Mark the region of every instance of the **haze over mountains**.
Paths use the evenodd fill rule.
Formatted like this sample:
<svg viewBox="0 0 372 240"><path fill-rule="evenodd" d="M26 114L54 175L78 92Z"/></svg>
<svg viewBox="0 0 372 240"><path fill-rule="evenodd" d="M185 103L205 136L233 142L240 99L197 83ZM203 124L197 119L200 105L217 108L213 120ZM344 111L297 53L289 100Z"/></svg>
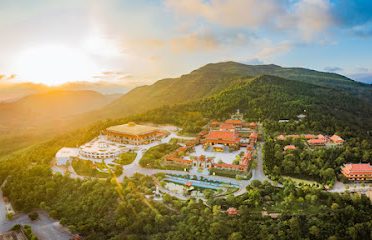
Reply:
<svg viewBox="0 0 372 240"><path fill-rule="evenodd" d="M85 90L83 91L60 91L51 91L29 95L13 102L7 103L0 103L0 125L3 129L12 128L30 129L57 123L75 115L94 110L104 106L117 97L116 95L105 95L92 91Z"/></svg>
<svg viewBox="0 0 372 240"><path fill-rule="evenodd" d="M95 91L99 93L107 95L116 94L125 94L131 88L123 84L112 82L106 82L104 81L96 82L80 81L78 82L70 82L57 86L49 86L42 84L31 83L31 82L20 83L0 82L0 102L10 102L18 100L23 97L34 94L45 93L49 91L54 91L58 90L65 91L75 91L86 90Z"/></svg>
<svg viewBox="0 0 372 240"><path fill-rule="evenodd" d="M0 104L0 130L8 135L1 138L17 137L20 145L25 146L30 135L37 136L41 139L74 129L84 127L93 122L110 118L121 118L139 114L139 121L146 120L182 125L182 121L190 121L189 113L196 113L199 118L192 120L196 122L202 119L215 116L223 118L238 108L247 113L246 116L255 119L268 119L293 118L305 109L311 112L311 117L322 119L325 123L330 120L346 123L353 127L368 130L372 125L372 86L354 81L340 74L321 72L300 68L285 68L275 65L249 65L233 62L224 62L206 65L180 77L160 80L151 85L138 87L123 95L104 95L93 91L75 90L83 86L79 84L66 84L65 89L74 89L74 91L67 90L50 92L49 88L45 89L43 85L34 85L30 88L21 88L25 93L35 91L40 93L30 95L13 102ZM105 87L99 86L102 92ZM25 134L29 137L18 137ZM17 147L14 143L11 150ZM106 87L108 92L112 88Z"/></svg>

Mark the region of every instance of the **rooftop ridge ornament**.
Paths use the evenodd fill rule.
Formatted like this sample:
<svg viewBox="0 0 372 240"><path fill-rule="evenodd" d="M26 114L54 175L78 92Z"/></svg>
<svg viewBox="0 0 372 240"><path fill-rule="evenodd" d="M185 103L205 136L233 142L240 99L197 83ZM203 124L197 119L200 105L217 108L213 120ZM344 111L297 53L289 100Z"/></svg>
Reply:
<svg viewBox="0 0 372 240"><path fill-rule="evenodd" d="M245 115L241 113L240 110L241 109L237 109L236 113L234 113L231 115L231 119L236 120L243 120L244 116Z"/></svg>

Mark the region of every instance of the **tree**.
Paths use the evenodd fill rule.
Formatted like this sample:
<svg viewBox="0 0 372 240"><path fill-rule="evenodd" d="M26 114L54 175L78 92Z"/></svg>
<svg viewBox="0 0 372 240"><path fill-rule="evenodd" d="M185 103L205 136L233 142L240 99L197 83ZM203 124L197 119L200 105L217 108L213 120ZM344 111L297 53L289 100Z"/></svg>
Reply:
<svg viewBox="0 0 372 240"><path fill-rule="evenodd" d="M317 237L319 236L320 232L319 228L316 226L314 225L309 228L309 233L314 236Z"/></svg>
<svg viewBox="0 0 372 240"><path fill-rule="evenodd" d="M239 232L235 232L231 233L228 239L229 240L242 240L243 238L242 234Z"/></svg>

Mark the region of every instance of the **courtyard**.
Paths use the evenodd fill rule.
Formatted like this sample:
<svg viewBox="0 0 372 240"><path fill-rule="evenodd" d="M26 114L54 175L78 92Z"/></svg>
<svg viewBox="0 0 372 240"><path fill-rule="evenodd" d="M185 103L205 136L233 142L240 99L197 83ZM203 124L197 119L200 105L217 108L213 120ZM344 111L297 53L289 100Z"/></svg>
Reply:
<svg viewBox="0 0 372 240"><path fill-rule="evenodd" d="M204 149L203 145L197 145L194 152L190 153L190 157L195 157L203 155L208 158L210 157L214 158L214 162L217 163L221 161L228 164L233 164L234 160L236 160L237 156L244 154L246 148L241 147L240 150L228 152L230 151L226 150L223 152L218 152L213 150L213 146L209 146L206 150Z"/></svg>

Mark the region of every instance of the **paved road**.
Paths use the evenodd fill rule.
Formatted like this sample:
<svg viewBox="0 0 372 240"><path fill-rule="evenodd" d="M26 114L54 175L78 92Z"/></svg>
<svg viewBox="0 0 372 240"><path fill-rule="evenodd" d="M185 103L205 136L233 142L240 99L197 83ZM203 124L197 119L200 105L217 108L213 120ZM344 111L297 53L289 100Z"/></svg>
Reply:
<svg viewBox="0 0 372 240"><path fill-rule="evenodd" d="M3 198L3 194L0 188L0 226L4 223L5 223L7 219L6 218L7 211L6 210L6 206Z"/></svg>
<svg viewBox="0 0 372 240"><path fill-rule="evenodd" d="M44 212L39 212L39 219L35 221L31 221L28 216L24 214L16 215L14 219L10 221L3 222L0 226L0 232L4 232L7 231L17 224L30 225L34 234L41 240L68 240L72 238L72 234L57 221L51 218Z"/></svg>
<svg viewBox="0 0 372 240"><path fill-rule="evenodd" d="M3 194L0 187L0 233L5 232L11 229L14 225L19 224L26 225L30 225L35 235L41 240L69 240L73 235L57 221L49 217L48 214L42 211L39 211L39 220L31 221L26 214L16 214L13 219L9 221L6 217L6 208L5 203L3 198Z"/></svg>
<svg viewBox="0 0 372 240"><path fill-rule="evenodd" d="M334 186L329 192L343 192L347 191L352 192L363 192L372 191L372 187L369 186L369 184L365 184L364 188L360 183L349 184L345 184L337 181ZM347 185L348 187L348 188L346 187Z"/></svg>
<svg viewBox="0 0 372 240"><path fill-rule="evenodd" d="M258 143L257 146L257 156L256 161L257 165L255 169L252 169L252 176L251 180L258 180L262 182L266 180L270 181L269 180L269 178L264 174L263 167L263 158L262 147L263 143Z"/></svg>

